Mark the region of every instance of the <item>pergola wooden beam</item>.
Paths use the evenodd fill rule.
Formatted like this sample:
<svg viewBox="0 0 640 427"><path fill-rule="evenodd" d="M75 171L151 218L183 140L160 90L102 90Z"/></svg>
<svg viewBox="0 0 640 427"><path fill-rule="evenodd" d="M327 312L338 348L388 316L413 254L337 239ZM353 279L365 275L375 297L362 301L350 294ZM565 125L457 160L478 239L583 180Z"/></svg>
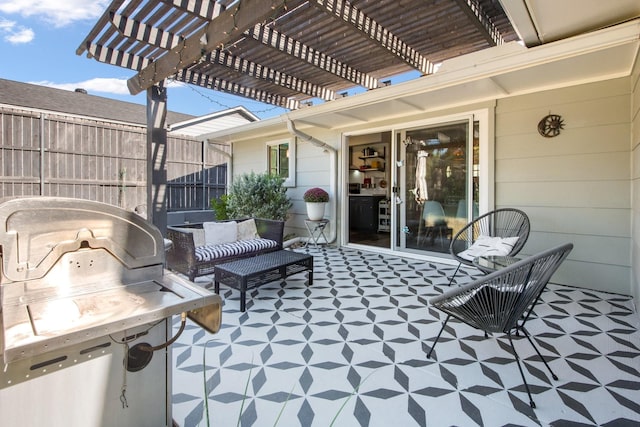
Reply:
<svg viewBox="0 0 640 427"><path fill-rule="evenodd" d="M339 76L358 85L371 89L375 88L379 86L377 79L338 61L307 46L287 36L281 34L277 31L258 24L252 29L247 31L245 34L266 45L305 61L326 71ZM195 4L189 5L189 0L161 0L164 2L184 11L189 12L203 18L207 19L203 14L195 9ZM329 99L324 96L312 95L328 100L335 99L334 93ZM288 45L293 47L287 50ZM305 92L301 93L310 94Z"/></svg>
<svg viewBox="0 0 640 427"><path fill-rule="evenodd" d="M87 48L88 55L91 57L96 59L101 62L126 68L139 71L146 67L150 62L147 58L96 44L90 44Z"/></svg>
<svg viewBox="0 0 640 427"><path fill-rule="evenodd" d="M135 95L196 62L204 55L224 45L240 38L245 31L253 27L258 23L267 19L283 6L286 0L244 0L233 7L222 12L202 29L184 40L165 54L145 67L127 82L131 94Z"/></svg>
<svg viewBox="0 0 640 427"><path fill-rule="evenodd" d="M85 38L76 50L76 55L81 55L84 51L88 49L91 44L91 41L96 39L95 38L102 32L100 24L106 22L109 18L110 14L121 7L125 0L113 0L108 8L104 11L102 15L98 20L96 24Z"/></svg>
<svg viewBox="0 0 640 427"><path fill-rule="evenodd" d="M248 98L289 109L295 109L299 108L299 102L294 99L281 96L265 91L248 87L221 79L203 74L186 70L179 70L177 74L174 76L174 80L236 95Z"/></svg>
<svg viewBox="0 0 640 427"><path fill-rule="evenodd" d="M237 72L257 79L264 80L312 97L317 97L327 101L335 99L335 92L320 86L245 59L225 53L222 49L217 49L208 55L206 61L225 66ZM116 14L111 14L111 22L123 36L163 49L168 50L176 46L182 41L182 37L124 16ZM132 61L129 57L120 54L125 61Z"/></svg>
<svg viewBox="0 0 640 427"><path fill-rule="evenodd" d="M183 39L182 37L173 33L157 28L127 17L113 13L111 15L111 22L123 36L140 41L165 50L169 50L177 46Z"/></svg>
<svg viewBox="0 0 640 427"><path fill-rule="evenodd" d="M266 46L270 47L294 57L334 75L368 89L373 89L379 87L379 83L377 79L365 73L339 61L324 53L308 46L286 35L266 26L261 24L258 24L245 32L245 35L252 38Z"/></svg>
<svg viewBox="0 0 640 427"><path fill-rule="evenodd" d="M314 6L319 10L325 13L330 14L340 19L349 24L369 38L376 41L378 44L392 53L409 65L424 74L432 74L434 70L434 65L422 55L380 24L355 7L348 0L312 0L308 3Z"/></svg>
<svg viewBox="0 0 640 427"><path fill-rule="evenodd" d="M228 54L219 48L207 57L207 61L222 65L242 74L258 79L266 81L312 97L320 98L326 101L335 100L335 92L323 87L262 65L233 55Z"/></svg>
<svg viewBox="0 0 640 427"><path fill-rule="evenodd" d="M170 5L177 9L193 14L193 15L206 20L211 20L218 16L225 8L218 2L214 1L175 0L161 0L164 4Z"/></svg>
<svg viewBox="0 0 640 427"><path fill-rule="evenodd" d="M500 45L504 42L500 32L483 12L475 1L471 0L455 0L462 11L468 16L470 20L491 45Z"/></svg>

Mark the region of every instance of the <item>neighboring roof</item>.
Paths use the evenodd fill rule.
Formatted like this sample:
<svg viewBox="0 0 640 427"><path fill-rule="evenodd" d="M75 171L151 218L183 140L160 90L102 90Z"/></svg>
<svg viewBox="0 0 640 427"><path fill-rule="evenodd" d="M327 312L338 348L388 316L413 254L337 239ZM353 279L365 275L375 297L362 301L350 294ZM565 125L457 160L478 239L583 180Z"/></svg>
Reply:
<svg viewBox="0 0 640 427"><path fill-rule="evenodd" d="M192 136L197 136L254 122L259 120L259 118L241 106L213 113L203 116L196 117L188 120L172 124L169 128L170 133Z"/></svg>
<svg viewBox="0 0 640 427"><path fill-rule="evenodd" d="M354 88L374 89L384 87L384 79L411 71L424 75L434 72L434 65L444 60L518 39L516 34L498 0L444 0L436 1L414 0L354 0L338 2L331 0L221 0L204 2L153 0L112 0L102 16L78 48L77 54L85 53L99 61L131 69L140 73L129 80L129 89L135 94L168 77L196 85L242 96L286 108L297 109L307 100L317 98L328 101L340 98L339 92Z"/></svg>
<svg viewBox="0 0 640 427"><path fill-rule="evenodd" d="M91 117L111 121L116 121L143 125L147 124L146 106L93 95L78 91L70 91L32 84L3 79L0 79L0 104L4 104L40 110ZM169 111L166 118L167 125L192 119L196 116Z"/></svg>

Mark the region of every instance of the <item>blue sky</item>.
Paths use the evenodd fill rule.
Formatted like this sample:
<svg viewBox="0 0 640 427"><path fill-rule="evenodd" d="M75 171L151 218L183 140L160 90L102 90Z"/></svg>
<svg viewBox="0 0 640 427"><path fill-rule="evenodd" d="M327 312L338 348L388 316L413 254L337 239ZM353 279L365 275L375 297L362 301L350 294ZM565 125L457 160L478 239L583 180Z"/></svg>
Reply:
<svg viewBox="0 0 640 427"><path fill-rule="evenodd" d="M131 70L102 63L76 54L76 50L111 1L101 0L0 0L0 78L67 89L84 88L91 94L146 105L146 93L130 96L125 82L135 74ZM242 105L262 119L281 115L286 110L248 99L184 84L168 87L168 106L170 110L195 115L202 115Z"/></svg>
<svg viewBox="0 0 640 427"><path fill-rule="evenodd" d="M146 105L146 96L144 92L135 96L130 95L126 83L135 73L131 70L102 63L76 54L76 50L110 3L110 0L0 0L0 78L70 90L83 87L90 94ZM262 119L278 116L288 110L248 99L181 83L173 83L168 88L168 108L173 111L199 116L239 106L243 106ZM394 84L417 77L419 73L411 72L391 79ZM349 91L350 95L362 92L362 87Z"/></svg>

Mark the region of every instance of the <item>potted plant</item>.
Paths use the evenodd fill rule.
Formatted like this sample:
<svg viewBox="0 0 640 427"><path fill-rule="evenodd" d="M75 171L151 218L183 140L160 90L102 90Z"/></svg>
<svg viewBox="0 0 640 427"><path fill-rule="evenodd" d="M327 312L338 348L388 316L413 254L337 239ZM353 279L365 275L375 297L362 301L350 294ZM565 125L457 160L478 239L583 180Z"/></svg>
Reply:
<svg viewBox="0 0 640 427"><path fill-rule="evenodd" d="M307 215L309 219L315 221L323 219L325 208L325 204L329 201L329 197L328 193L324 190L318 187L313 188L309 189L303 194L303 199L306 203L307 211Z"/></svg>

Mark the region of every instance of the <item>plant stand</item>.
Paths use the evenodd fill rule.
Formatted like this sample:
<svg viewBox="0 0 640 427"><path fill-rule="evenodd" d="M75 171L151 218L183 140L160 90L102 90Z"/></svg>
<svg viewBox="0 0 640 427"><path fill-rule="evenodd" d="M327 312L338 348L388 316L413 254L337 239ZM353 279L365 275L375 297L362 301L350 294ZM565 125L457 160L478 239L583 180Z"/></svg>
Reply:
<svg viewBox="0 0 640 427"><path fill-rule="evenodd" d="M314 244L314 248L318 246L318 242L322 236L323 240L328 243L328 239L324 233L325 228L329 223L328 219L315 220L305 219L305 225L310 235L309 239L304 247L308 247L311 240Z"/></svg>

